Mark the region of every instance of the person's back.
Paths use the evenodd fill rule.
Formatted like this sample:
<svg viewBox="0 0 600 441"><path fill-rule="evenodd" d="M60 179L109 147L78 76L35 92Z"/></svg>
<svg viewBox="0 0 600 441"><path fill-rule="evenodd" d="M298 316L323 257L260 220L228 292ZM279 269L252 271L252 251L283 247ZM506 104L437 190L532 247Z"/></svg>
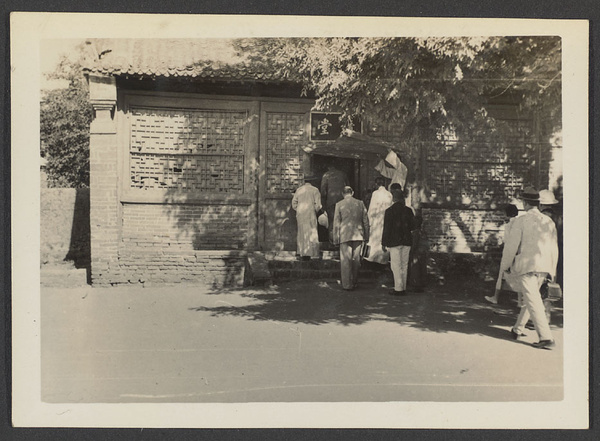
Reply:
<svg viewBox="0 0 600 441"><path fill-rule="evenodd" d="M335 205L334 227L333 232L334 243L340 246L341 281L343 289L348 290L354 289L358 283L358 269L360 265L361 250L365 243L369 238L369 223L367 211L362 201L353 198L353 189L347 186L343 189L344 199L339 202Z"/></svg>
<svg viewBox="0 0 600 441"><path fill-rule="evenodd" d="M320 192L309 182L314 178L307 176L305 179L305 184L298 188L294 194L292 200L292 208L296 210L297 230L297 254L304 259L309 259L312 257L318 257L319 251L319 245L316 213L321 209Z"/></svg>
<svg viewBox="0 0 600 441"><path fill-rule="evenodd" d="M384 226L382 238L382 242L383 246L390 247L401 245L411 246L413 241L412 236L412 231L414 227L414 215L412 211L409 207L406 207L403 201L398 201L386 210L384 220Z"/></svg>
<svg viewBox="0 0 600 441"><path fill-rule="evenodd" d="M537 208L533 208L523 215L515 219L511 228L511 236L514 240L518 240L513 233L516 232L520 237L520 244L518 244L518 253L515 254L513 268L517 274L524 274L530 272L543 272L554 274L556 267L556 261L555 256L557 253L556 228L551 218L542 214Z"/></svg>
<svg viewBox="0 0 600 441"><path fill-rule="evenodd" d="M322 176L321 193L323 200L326 205L333 205L343 199L343 190L347 183L347 178L344 172L333 167L329 167L331 168Z"/></svg>
<svg viewBox="0 0 600 441"><path fill-rule="evenodd" d="M292 208L297 211L300 212L304 210L311 210L316 212L321 208L320 203L320 196L319 192L317 188L310 184L305 184L298 188L295 193L293 197L292 204Z"/></svg>
<svg viewBox="0 0 600 441"><path fill-rule="evenodd" d="M368 245L370 250L366 260L379 264L387 264L389 260L389 253L383 252L381 242L384 220L385 210L391 206L393 202L392 194L385 189L383 178L377 178L376 181L377 188L373 193L370 206L368 210L368 214L371 232L370 236L370 240Z"/></svg>
<svg viewBox="0 0 600 441"><path fill-rule="evenodd" d="M366 209L362 201L356 199L350 196L343 199L336 204L336 217L334 221L339 230L335 233L340 243L356 240L364 240L366 235L364 218L366 217Z"/></svg>
<svg viewBox="0 0 600 441"><path fill-rule="evenodd" d="M542 214L538 208L540 197L539 192L531 187L524 189L521 197L526 213L514 221L506 241L501 263L501 271L509 272L514 276L523 302L517 321L510 331L513 339L517 340L524 335L524 329L528 319L532 319L534 328L539 337L539 341L531 345L536 348L549 349L555 346L545 307L540 294L540 287L547 278L553 279L555 275L558 251L555 226L553 220Z"/></svg>
<svg viewBox="0 0 600 441"><path fill-rule="evenodd" d="M414 216L412 210L405 206L402 191L398 189L393 189L392 192L394 204L385 211L383 231L381 242L383 251L389 250L390 256L390 264L394 278L394 287L389 293L393 295L405 295L406 282L409 259L409 255L413 240L412 233L414 229Z"/></svg>

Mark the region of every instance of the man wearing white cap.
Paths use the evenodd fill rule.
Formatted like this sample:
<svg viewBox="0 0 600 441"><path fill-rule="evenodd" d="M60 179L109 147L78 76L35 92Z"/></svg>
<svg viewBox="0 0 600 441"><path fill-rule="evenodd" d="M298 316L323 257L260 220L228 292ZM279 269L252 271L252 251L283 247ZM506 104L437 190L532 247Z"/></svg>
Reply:
<svg viewBox="0 0 600 441"><path fill-rule="evenodd" d="M558 254L556 227L551 219L540 212L538 208L540 197L538 192L530 187L524 190L522 198L526 213L515 219L509 234L506 238L501 264L501 270L510 272L515 278L520 287L524 303L517 320L511 331L512 338L517 338L523 334L525 325L530 315L540 340L532 345L537 348L550 349L555 345L549 325L539 290L547 275L555 278Z"/></svg>

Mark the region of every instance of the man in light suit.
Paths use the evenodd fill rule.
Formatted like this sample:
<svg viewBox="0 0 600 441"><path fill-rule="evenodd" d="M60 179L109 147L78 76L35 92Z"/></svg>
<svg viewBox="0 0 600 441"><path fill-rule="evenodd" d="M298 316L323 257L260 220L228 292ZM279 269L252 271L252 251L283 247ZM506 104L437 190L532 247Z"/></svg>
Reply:
<svg viewBox="0 0 600 441"><path fill-rule="evenodd" d="M347 186L343 188L343 199L335 205L333 232L333 243L340 246L341 279L343 290L352 290L357 286L358 280L358 272L360 265L360 259L362 248L369 239L369 221L367 211L362 201L353 198L353 191L351 187Z"/></svg>
<svg viewBox="0 0 600 441"><path fill-rule="evenodd" d="M540 198L538 192L532 188L526 188L523 193L522 198L526 213L515 220L505 241L501 264L501 271L507 271L515 278L523 298L524 305L514 326L511 330L511 334L514 339L518 339L523 333L525 325L530 315L540 340L532 345L537 348L550 349L555 345L546 315L544 306L539 290L547 275L554 279L556 272L558 253L556 228L552 219L541 213L538 208Z"/></svg>

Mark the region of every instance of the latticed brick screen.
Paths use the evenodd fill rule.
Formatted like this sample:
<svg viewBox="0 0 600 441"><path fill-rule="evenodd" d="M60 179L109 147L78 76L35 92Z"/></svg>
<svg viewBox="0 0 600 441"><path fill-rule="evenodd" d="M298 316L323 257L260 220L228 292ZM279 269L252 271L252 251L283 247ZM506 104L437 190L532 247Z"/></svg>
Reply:
<svg viewBox="0 0 600 441"><path fill-rule="evenodd" d="M148 189L176 189L186 191L226 192L241 193L244 187L244 127L247 116L247 112L212 110L131 108L130 169L131 188Z"/></svg>
<svg viewBox="0 0 600 441"><path fill-rule="evenodd" d="M384 124L374 125L367 126L367 134L371 137L385 141L394 145L397 150L401 153L401 160L408 168L408 182L414 181L419 174L421 165L419 161L420 155L421 143L410 142L403 133L401 126L390 124Z"/></svg>
<svg viewBox="0 0 600 441"><path fill-rule="evenodd" d="M287 192L292 193L302 184L303 175L301 168L301 146L306 140L306 123L304 114L286 113L267 113L266 173L267 187L269 193Z"/></svg>
<svg viewBox="0 0 600 441"><path fill-rule="evenodd" d="M532 168L537 156L539 145L533 142L531 121L514 120L498 123L497 130L486 132L467 140L459 140L451 136L440 136L439 142L428 146L426 153L427 170L426 175L427 183L434 199L440 202L465 202L465 198L473 203L482 202L505 202L516 195L526 182L535 183L535 174Z"/></svg>

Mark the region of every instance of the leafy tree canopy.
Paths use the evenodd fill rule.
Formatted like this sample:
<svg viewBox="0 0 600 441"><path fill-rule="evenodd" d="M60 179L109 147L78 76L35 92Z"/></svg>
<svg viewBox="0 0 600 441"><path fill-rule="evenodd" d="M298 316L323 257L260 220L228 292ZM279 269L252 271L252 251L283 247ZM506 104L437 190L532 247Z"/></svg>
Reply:
<svg viewBox="0 0 600 441"><path fill-rule="evenodd" d="M537 37L449 38L308 38L246 39L238 42L238 48L250 56L253 62L277 69L290 80L299 81L304 85L304 92L314 94L316 98L315 108L321 110L341 110L346 121L353 115L361 115L377 123L393 123L402 127L407 135L418 125L440 128L450 126L463 132L481 125L486 119L485 102L507 98L519 103L524 112L534 108L557 120L560 114L560 39L556 37Z"/></svg>
<svg viewBox="0 0 600 441"><path fill-rule="evenodd" d="M66 56L62 57L55 71L48 75L48 79L66 80L68 84L66 88L55 89L42 91L42 100L40 110L41 154L46 160L46 170L49 187L89 187L89 126L92 119L92 111L89 101L89 95L87 83L82 74L83 52L83 45L79 46L81 56L74 60Z"/></svg>

